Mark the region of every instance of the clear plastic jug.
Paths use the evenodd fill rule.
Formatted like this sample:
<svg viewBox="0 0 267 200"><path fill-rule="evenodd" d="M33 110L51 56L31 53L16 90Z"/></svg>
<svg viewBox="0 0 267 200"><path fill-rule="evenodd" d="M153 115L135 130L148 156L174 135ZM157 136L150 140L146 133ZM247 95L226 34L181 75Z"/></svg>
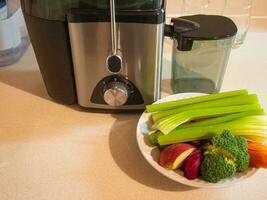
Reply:
<svg viewBox="0 0 267 200"><path fill-rule="evenodd" d="M189 20L198 24L200 28L193 30L189 30L178 34L173 44L172 63L172 87L173 93L193 92L206 93L216 93L220 90L228 63L229 58L237 30L236 25L228 18L222 16L210 15L196 15L192 16L181 17L185 20ZM177 23L179 23L178 19Z"/></svg>
<svg viewBox="0 0 267 200"><path fill-rule="evenodd" d="M220 90L230 54L232 45L234 40L232 37L227 39L218 40L196 41L194 42L193 47L191 51L180 51L176 49L174 44L174 50L172 62L173 70L173 81L172 88L175 93L188 92L215 93Z"/></svg>
<svg viewBox="0 0 267 200"><path fill-rule="evenodd" d="M29 40L22 12L20 5L20 0L0 0L0 66L4 66L12 64L19 60L27 49L29 45Z"/></svg>

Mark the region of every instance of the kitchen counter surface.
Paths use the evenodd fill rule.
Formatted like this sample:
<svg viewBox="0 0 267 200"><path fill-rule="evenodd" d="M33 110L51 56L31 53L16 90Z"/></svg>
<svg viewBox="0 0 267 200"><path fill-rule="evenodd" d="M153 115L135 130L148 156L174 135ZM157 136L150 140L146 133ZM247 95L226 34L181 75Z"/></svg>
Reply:
<svg viewBox="0 0 267 200"><path fill-rule="evenodd" d="M116 114L118 115L84 112L77 106L66 106L58 104L50 99L45 89L32 49L30 47L24 57L15 65L0 69L0 200L98 200L103 199L114 200L123 199L127 200L148 199L179 199L234 200L238 199L247 200L267 200L267 170L261 170L253 177L243 182L225 189L212 190L191 188L167 179L153 169L144 159L138 149L135 134L136 125L140 114ZM245 88L258 94L266 111L267 109L267 58L266 54L267 40L267 32L250 32L246 42L242 47L233 51L222 90L231 90ZM164 70L168 71L168 61L165 59L166 65ZM164 76L168 77L168 72Z"/></svg>

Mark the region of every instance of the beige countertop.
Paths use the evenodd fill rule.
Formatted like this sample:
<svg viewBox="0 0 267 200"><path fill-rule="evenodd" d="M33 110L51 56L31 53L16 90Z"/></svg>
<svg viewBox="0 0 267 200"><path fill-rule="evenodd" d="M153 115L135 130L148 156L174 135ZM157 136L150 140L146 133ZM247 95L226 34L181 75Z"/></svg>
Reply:
<svg viewBox="0 0 267 200"><path fill-rule="evenodd" d="M82 200L123 199L127 200L146 199L181 199L234 200L238 199L247 200L267 200L267 170L261 170L253 177L243 182L225 189L212 190L191 188L167 179L153 169L144 159L138 149L135 137L135 129L140 114L122 114L118 115L90 113L82 111L76 106L66 106L58 104L52 101L47 94L31 47L22 59L15 65L0 69L0 200ZM223 86L223 90L230 90L242 88L246 88L258 94L266 110L267 108L267 58L266 54L267 40L267 32L250 32L245 45L233 51ZM165 71L168 71L168 60L165 60Z"/></svg>

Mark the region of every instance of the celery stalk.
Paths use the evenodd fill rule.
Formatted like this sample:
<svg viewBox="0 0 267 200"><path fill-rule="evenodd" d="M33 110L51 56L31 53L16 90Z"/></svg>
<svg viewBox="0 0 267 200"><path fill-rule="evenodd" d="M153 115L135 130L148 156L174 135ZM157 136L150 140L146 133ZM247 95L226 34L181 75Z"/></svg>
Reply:
<svg viewBox="0 0 267 200"><path fill-rule="evenodd" d="M183 124L178 128L188 128L199 127L213 125L217 124L231 121L240 118L248 116L259 115L259 116L262 115L262 116L266 114L265 113L263 109L259 109L257 110L249 111L232 114L226 115L220 117L212 118L207 120L196 122Z"/></svg>
<svg viewBox="0 0 267 200"><path fill-rule="evenodd" d="M173 130L172 132L167 135L161 134L158 135L158 144L162 145L166 145L171 144L183 142L188 142L196 140L210 139L212 137L217 134L219 134L224 130L228 130L232 131L236 135L244 136L248 138L255 137L262 140L267 140L267 120L266 116L254 116L252 117L247 117L236 120L229 122L210 126L178 129Z"/></svg>
<svg viewBox="0 0 267 200"><path fill-rule="evenodd" d="M261 109L260 105L258 104L249 104L247 105L232 106L224 107L218 107L205 109L191 110L183 112L173 115L167 117L160 120L155 123L155 127L159 130L165 134L169 133L177 127L186 122L193 120L211 117L221 116L221 115L237 113L241 112L250 111Z"/></svg>
<svg viewBox="0 0 267 200"><path fill-rule="evenodd" d="M216 134L220 134L223 130L229 130L233 132L233 134L245 137L250 138L256 137L262 141L266 141L267 139L267 128L265 127L260 128L258 127L251 127L247 126L242 129L236 129L231 127L225 126L227 127L219 127L215 129L211 129L211 127L205 127L205 129L201 130L190 130L185 130L179 129L174 131L175 135L171 135L169 134L167 135L159 134L158 139L158 144L162 146L177 143L185 142L189 142L197 140L202 140L209 139L216 135Z"/></svg>
<svg viewBox="0 0 267 200"><path fill-rule="evenodd" d="M239 105L248 104L253 104L258 103L258 98L256 94L251 94L253 95L244 95L231 97L213 100L205 102L196 103L191 105L188 105L184 106L169 110L157 112L158 113L153 113L152 115L154 122L158 121L158 120L170 115L175 114L189 110L204 108L220 107L229 106Z"/></svg>
<svg viewBox="0 0 267 200"><path fill-rule="evenodd" d="M236 123L246 124L245 123L253 125L262 126L267 126L267 116L248 116L246 117L245 117L235 120Z"/></svg>
<svg viewBox="0 0 267 200"><path fill-rule="evenodd" d="M150 113L160 111L172 109L181 106L183 106L192 104L197 103L219 99L230 97L243 95L247 95L249 91L245 90L236 90L238 91L233 91L220 93L207 95L201 96L185 99L167 102L155 104L150 105L146 106L146 111Z"/></svg>
<svg viewBox="0 0 267 200"><path fill-rule="evenodd" d="M149 141L151 145L157 145L158 143L158 138L160 134L163 134L161 132L157 131L152 133L149 135Z"/></svg>

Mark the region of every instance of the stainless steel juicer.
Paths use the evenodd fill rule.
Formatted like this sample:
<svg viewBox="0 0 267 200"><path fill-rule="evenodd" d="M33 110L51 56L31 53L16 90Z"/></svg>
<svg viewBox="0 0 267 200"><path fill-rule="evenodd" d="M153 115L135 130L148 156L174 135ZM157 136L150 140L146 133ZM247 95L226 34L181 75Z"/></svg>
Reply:
<svg viewBox="0 0 267 200"><path fill-rule="evenodd" d="M187 52L190 58L190 51L195 49L194 41L216 40L235 36L236 27L230 19L220 16L202 16L201 19L197 18L188 19L184 18L174 18L171 25L165 25L166 9L164 0L74 0L61 0L57 1L47 0L22 0L22 6L29 33L43 78L48 92L51 97L59 102L66 104L73 104L77 103L84 108L94 108L110 110L135 110L144 109L146 105L152 103L160 98L160 88L163 54L163 42L166 35L174 40L174 58L179 60L179 55L176 51ZM210 33L217 26L222 26L229 25L227 31ZM186 67L175 60L173 68L179 63L179 67ZM216 26L207 30L205 24ZM208 38L209 34L213 37Z"/></svg>

